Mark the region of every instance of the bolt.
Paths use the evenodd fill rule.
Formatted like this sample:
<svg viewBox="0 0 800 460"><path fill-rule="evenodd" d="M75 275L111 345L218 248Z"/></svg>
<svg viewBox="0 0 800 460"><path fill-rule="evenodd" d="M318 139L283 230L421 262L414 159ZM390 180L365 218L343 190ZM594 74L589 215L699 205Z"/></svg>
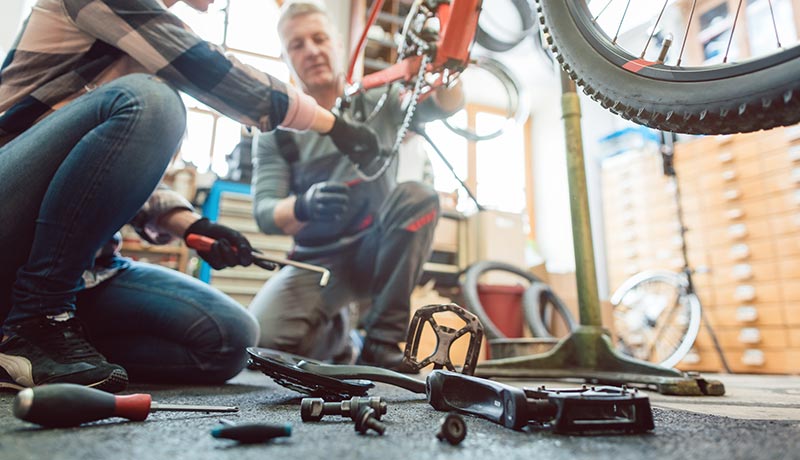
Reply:
<svg viewBox="0 0 800 460"><path fill-rule="evenodd" d="M446 441L452 445L458 445L466 437L467 431L467 427L463 417L456 413L450 412L443 420L440 430L435 436L441 441Z"/></svg>
<svg viewBox="0 0 800 460"><path fill-rule="evenodd" d="M374 409L375 413L374 417L379 420L387 411L387 404L379 397L354 397L349 400L329 403L320 398L303 398L301 402L301 417L304 422L315 421L319 421L326 415L337 415L355 420L358 415L358 411L363 407L370 407Z"/></svg>
<svg viewBox="0 0 800 460"><path fill-rule="evenodd" d="M366 406L362 406L359 411L355 420L355 430L361 434L367 434L368 430L372 429L380 435L383 435L387 427L375 417L376 412L372 407Z"/></svg>

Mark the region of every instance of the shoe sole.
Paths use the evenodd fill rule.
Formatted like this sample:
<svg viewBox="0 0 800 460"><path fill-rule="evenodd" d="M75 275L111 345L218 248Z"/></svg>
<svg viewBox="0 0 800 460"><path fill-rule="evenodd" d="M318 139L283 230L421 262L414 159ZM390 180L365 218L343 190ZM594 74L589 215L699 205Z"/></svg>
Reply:
<svg viewBox="0 0 800 460"><path fill-rule="evenodd" d="M123 370L115 369L107 378L97 383L86 385L86 386L112 393L124 391L128 384L128 376Z"/></svg>

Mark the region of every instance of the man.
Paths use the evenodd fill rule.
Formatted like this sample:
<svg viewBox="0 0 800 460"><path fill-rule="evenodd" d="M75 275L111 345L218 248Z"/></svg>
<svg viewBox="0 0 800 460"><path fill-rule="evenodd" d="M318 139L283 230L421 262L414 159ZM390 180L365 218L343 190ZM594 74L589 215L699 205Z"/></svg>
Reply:
<svg viewBox="0 0 800 460"><path fill-rule="evenodd" d="M145 239L157 244L196 233L217 240L209 251L198 253L216 269L252 263L250 243L239 233L201 218L187 202L168 190L154 190L184 134L186 113L176 88L185 91L236 120L268 131L279 127L328 133L335 144L356 158L377 141L367 128L350 125L278 80L225 56L219 48L202 40L166 9L179 0L38 0L6 60L0 75L0 210L0 320L4 326L0 348L0 388L18 389L47 383L70 382L113 391L123 390L129 379L166 382L222 382L239 372L246 362L245 347L254 344L259 331L253 318L231 299L192 278L170 270L121 258L113 234L129 221ZM213 0L182 0L199 11L205 11Z"/></svg>
<svg viewBox="0 0 800 460"><path fill-rule="evenodd" d="M312 133L267 133L259 136L256 146L254 173L255 216L261 230L267 233L293 235L295 244L291 257L331 269L331 280L325 288L318 287L318 274L289 267L283 269L266 283L251 303L251 309L259 321L262 332L259 345L324 360L347 361L350 349L348 303L365 299L371 306L361 322L367 334L357 363L405 371L398 343L405 340L409 318L410 296L428 256L439 210L438 196L430 187L414 182L395 184L396 163L373 182L360 179L351 163L329 140ZM325 11L313 2L294 2L284 5L278 26L285 59L293 72L296 82L323 107L332 108L344 89L340 44ZM393 86L383 107L368 123L381 139L383 149L390 149L404 115L398 86ZM460 85L438 91L417 108L422 117L441 116L458 110L464 104ZM387 89L381 88L359 95L343 118L350 118L353 112L371 113ZM369 173L378 167L373 164L366 168ZM380 151L369 152L376 157Z"/></svg>

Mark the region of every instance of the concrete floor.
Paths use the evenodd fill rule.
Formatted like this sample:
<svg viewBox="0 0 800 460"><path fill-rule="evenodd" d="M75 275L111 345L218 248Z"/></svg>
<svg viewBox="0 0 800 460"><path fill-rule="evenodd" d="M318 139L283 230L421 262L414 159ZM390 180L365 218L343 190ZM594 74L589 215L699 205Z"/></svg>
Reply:
<svg viewBox="0 0 800 460"><path fill-rule="evenodd" d="M443 414L435 411L420 396L380 383L369 393L387 398L390 408L383 419L388 428L385 437L356 435L351 421L335 417L316 423L302 423L299 412L300 395L277 385L260 373L246 371L222 387L132 385L126 393L151 393L154 401L165 403L239 405L241 411L226 418L242 423L292 423L293 436L261 445L242 445L210 437L210 430L217 425L218 415L169 412L152 413L144 423L112 419L70 429L43 429L16 419L10 414L14 394L0 393L0 459L171 459L314 459L321 458L442 459L446 458L473 459L648 459L800 459L800 377L725 375L705 375L725 382L728 395L721 397L669 397L650 393L656 427L652 433L641 435L566 436L549 433L516 432L478 418L467 416L468 434L462 445L452 447L435 439Z"/></svg>

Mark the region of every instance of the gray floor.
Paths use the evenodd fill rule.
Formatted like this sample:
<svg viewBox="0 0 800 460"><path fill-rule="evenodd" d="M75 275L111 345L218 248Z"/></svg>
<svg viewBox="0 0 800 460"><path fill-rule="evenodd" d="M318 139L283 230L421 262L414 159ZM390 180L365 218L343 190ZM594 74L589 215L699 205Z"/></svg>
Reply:
<svg viewBox="0 0 800 460"><path fill-rule="evenodd" d="M462 444L454 447L437 441L435 437L443 414L435 411L419 396L398 388L380 384L369 394L384 396L389 402L389 411L383 418L388 427L385 436L362 436L355 433L351 422L335 417L319 423L302 423L299 413L299 394L276 385L263 374L247 371L223 387L179 387L136 385L124 393L141 392L153 394L153 401L168 403L238 405L242 412L225 418L240 422L292 423L293 436L261 445L242 445L212 438L209 433L219 417L215 415L169 412L152 413L144 423L113 419L70 429L42 429L14 418L11 414L12 394L0 393L0 459L233 459L240 460L265 458L311 460L322 458L440 459L449 458L495 460L511 458L538 459L703 459L800 459L800 377L713 376L726 384L729 394L723 397L679 398L652 395L656 428L651 434L627 436L563 436L550 433L526 433L512 431L479 418L467 417L468 435Z"/></svg>

